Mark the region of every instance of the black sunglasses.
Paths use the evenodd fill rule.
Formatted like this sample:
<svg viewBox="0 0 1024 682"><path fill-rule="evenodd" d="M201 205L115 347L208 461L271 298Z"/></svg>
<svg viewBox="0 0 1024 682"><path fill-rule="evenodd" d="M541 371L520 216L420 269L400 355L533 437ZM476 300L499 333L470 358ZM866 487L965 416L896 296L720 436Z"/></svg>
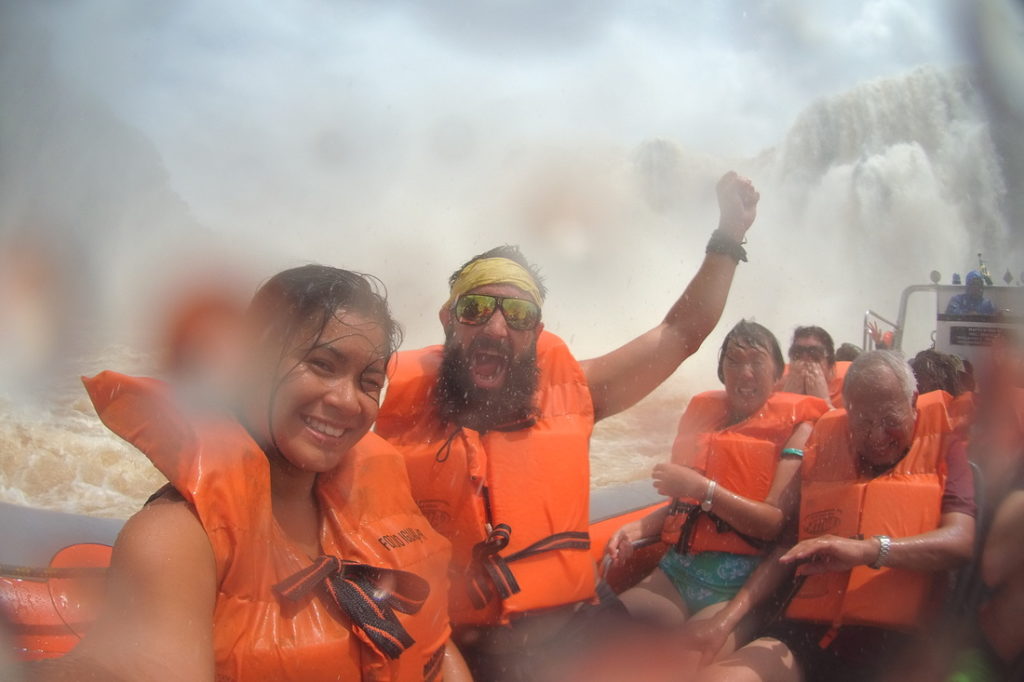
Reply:
<svg viewBox="0 0 1024 682"><path fill-rule="evenodd" d="M826 358L826 350L819 346L792 345L789 350L789 355L791 359L796 360L806 358L816 362L820 362Z"/></svg>
<svg viewBox="0 0 1024 682"><path fill-rule="evenodd" d="M499 307L509 328L518 331L527 331L535 329L540 321L541 313L539 306L530 300L507 297L500 297L483 294L465 294L458 299L455 306L455 316L459 323L474 326L485 324Z"/></svg>

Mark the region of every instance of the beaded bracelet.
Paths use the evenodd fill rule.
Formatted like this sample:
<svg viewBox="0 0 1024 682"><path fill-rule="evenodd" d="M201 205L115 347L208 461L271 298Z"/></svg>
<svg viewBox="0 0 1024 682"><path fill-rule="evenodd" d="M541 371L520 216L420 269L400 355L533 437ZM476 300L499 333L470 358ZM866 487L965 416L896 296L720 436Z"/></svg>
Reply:
<svg viewBox="0 0 1024 682"><path fill-rule="evenodd" d="M802 449L794 448L785 448L781 451L781 455L791 455L795 457L802 458L804 457L804 452Z"/></svg>

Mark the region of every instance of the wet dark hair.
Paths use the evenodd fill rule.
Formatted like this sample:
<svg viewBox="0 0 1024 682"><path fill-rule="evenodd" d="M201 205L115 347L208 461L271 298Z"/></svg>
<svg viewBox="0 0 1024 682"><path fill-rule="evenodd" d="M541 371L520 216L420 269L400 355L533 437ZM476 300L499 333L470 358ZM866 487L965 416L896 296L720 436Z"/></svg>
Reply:
<svg viewBox="0 0 1024 682"><path fill-rule="evenodd" d="M798 338L811 336L818 340L825 347L827 363L831 368L836 362L834 343L832 338L828 332L819 326L811 326L800 326L795 329L793 335L793 345Z"/></svg>
<svg viewBox="0 0 1024 682"><path fill-rule="evenodd" d="M731 343L744 348L759 348L765 351L773 360L775 364L774 377L776 381L782 377L785 363L778 341L772 332L762 325L742 318L729 332L726 336L719 351L717 372L719 380L725 383L723 365L727 348Z"/></svg>
<svg viewBox="0 0 1024 682"><path fill-rule="evenodd" d="M927 391L941 389L956 397L964 391L963 382L961 377L957 359L950 355L931 349L920 351L910 362L917 382L918 390L923 393Z"/></svg>
<svg viewBox="0 0 1024 682"><path fill-rule="evenodd" d="M320 343L324 331L332 319L336 319L340 310L361 315L383 330L384 344L380 351L386 363L400 344L403 330L391 315L382 283L374 277L328 266L311 264L279 272L258 288L246 313L246 326L251 338L255 340L257 353L279 363L294 348L293 339L308 353ZM290 372L294 370L294 366L287 369L274 383L267 409L268 424L273 424L272 413L278 390ZM275 434L271 430L269 446L279 451Z"/></svg>
<svg viewBox="0 0 1024 682"><path fill-rule="evenodd" d="M525 268L532 276L535 281L543 299L547 297L547 289L543 283L543 279L538 268L529 262L521 252L518 246L505 244L491 249L475 256L460 266L448 279L449 288L453 286L465 268L479 260L490 258L504 258L515 262Z"/></svg>
<svg viewBox="0 0 1024 682"><path fill-rule="evenodd" d="M307 343L310 350L316 344L331 319L341 310L360 314L376 323L384 332L385 346L380 350L387 361L401 343L403 331L391 315L383 284L374 277L324 265L311 264L283 271L275 275L262 285L254 296L247 313L248 323L264 344L282 346L282 353L288 352L283 347L294 335L304 330L310 330Z"/></svg>
<svg viewBox="0 0 1024 682"><path fill-rule="evenodd" d="M838 349L836 349L835 358L836 361L853 361L863 351L860 347L848 342L847 342L840 345Z"/></svg>

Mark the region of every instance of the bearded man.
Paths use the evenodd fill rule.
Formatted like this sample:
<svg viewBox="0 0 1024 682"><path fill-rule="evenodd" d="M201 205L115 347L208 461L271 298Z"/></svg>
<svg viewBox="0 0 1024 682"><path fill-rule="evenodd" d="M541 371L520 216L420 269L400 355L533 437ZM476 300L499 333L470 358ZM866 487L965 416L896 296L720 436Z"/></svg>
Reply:
<svg viewBox="0 0 1024 682"><path fill-rule="evenodd" d="M738 262L747 258L741 243L755 216L759 196L750 181L728 172L717 184L720 218L699 271L660 324L618 349L592 360L577 361L560 338L544 331L542 308L547 292L537 271L514 246L502 246L474 257L450 276L450 295L438 314L445 332L445 345L399 353L376 430L405 454L415 499L431 523L453 543L453 623L477 679L499 680L530 679L535 673L530 657L553 645L564 646L566 633L579 632L599 605L597 576L589 551L589 438L595 422L629 408L669 377L683 360L695 352L719 320Z"/></svg>

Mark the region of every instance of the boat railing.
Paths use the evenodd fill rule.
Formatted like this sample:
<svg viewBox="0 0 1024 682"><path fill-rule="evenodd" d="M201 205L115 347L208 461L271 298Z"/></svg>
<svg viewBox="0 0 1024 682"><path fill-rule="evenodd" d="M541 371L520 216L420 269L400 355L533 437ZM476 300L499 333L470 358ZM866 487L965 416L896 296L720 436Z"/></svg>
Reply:
<svg viewBox="0 0 1024 682"><path fill-rule="evenodd" d="M938 293L943 286L936 283L924 285L912 285L905 288L901 294L897 320L898 324L894 325L894 348L898 349L902 348L903 335L904 331L904 324L907 318L908 302L911 296L918 293L930 293L934 295ZM938 278L938 273L933 273L933 282L937 282Z"/></svg>

